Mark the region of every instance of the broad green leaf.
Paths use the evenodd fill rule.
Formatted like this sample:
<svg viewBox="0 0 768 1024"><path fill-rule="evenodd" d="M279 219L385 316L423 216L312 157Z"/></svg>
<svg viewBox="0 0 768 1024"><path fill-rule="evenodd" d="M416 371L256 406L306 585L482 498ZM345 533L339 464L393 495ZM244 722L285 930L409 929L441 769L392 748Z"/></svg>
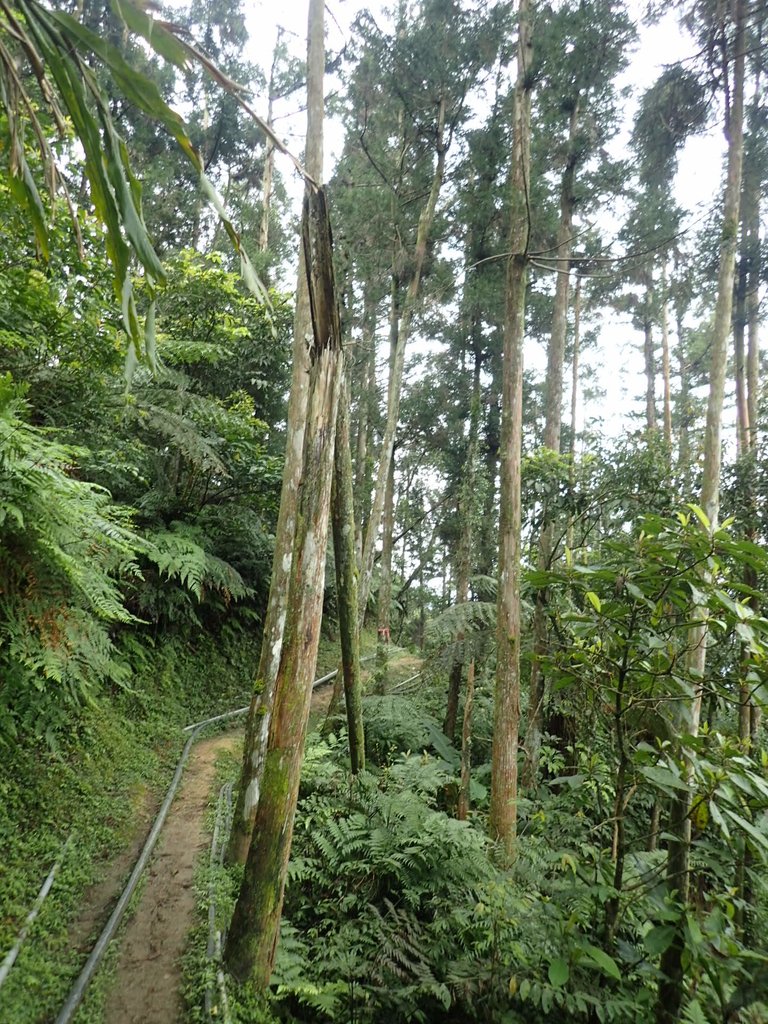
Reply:
<svg viewBox="0 0 768 1024"><path fill-rule="evenodd" d="M688 913L686 916L686 922L690 940L693 945L698 946L702 945L704 938L699 924L694 914Z"/></svg>
<svg viewBox="0 0 768 1024"><path fill-rule="evenodd" d="M555 987L562 987L568 982L570 975L570 971L568 963L559 957L550 962L548 973L548 977L551 984Z"/></svg>
<svg viewBox="0 0 768 1024"><path fill-rule="evenodd" d="M674 925L658 925L651 928L643 937L643 944L648 953L653 956L658 956L667 950L671 944L675 936L677 929Z"/></svg>
<svg viewBox="0 0 768 1024"><path fill-rule="evenodd" d="M760 831L749 821L729 808L723 808L724 813L728 815L734 823L744 830L764 851L768 851L768 834Z"/></svg>
<svg viewBox="0 0 768 1024"><path fill-rule="evenodd" d="M676 791L684 791L688 790L688 786L673 771L668 768L657 765L655 766L642 766L640 769L641 773L652 783L657 786L672 797Z"/></svg>
<svg viewBox="0 0 768 1024"><path fill-rule="evenodd" d="M687 507L689 507L703 528L708 531L711 529L711 524L709 519L703 510L698 505L691 503L687 503Z"/></svg>
<svg viewBox="0 0 768 1024"><path fill-rule="evenodd" d="M615 960L603 950L598 947L591 945L586 945L582 950L583 955L596 966L606 975L618 981L621 981L621 974L618 966Z"/></svg>
<svg viewBox="0 0 768 1024"><path fill-rule="evenodd" d="M586 599L588 600L598 614L601 613L601 603L600 599L596 593L592 591L587 591L585 594Z"/></svg>

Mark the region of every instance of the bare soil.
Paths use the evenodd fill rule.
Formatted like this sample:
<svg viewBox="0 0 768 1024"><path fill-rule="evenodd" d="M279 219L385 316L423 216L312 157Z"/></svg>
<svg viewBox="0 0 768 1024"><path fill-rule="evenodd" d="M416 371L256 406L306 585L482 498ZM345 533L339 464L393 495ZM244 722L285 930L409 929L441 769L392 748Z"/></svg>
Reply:
<svg viewBox="0 0 768 1024"><path fill-rule="evenodd" d="M180 982L181 976L180 959L184 951L188 932L194 924L195 900L193 877L197 859L210 843L203 824L215 774L216 758L221 751L233 748L240 736L232 733L199 742L193 747L179 790L173 803L148 869L139 904L125 931L117 964L115 982L107 998L105 1024L177 1024L181 1010Z"/></svg>
<svg viewBox="0 0 768 1024"><path fill-rule="evenodd" d="M215 778L217 757L222 751L235 748L242 734L238 731L201 741L193 747L181 783L149 865L139 903L124 932L117 963L115 980L106 1000L105 1024L177 1024L182 1010L180 961L185 949L188 934L195 922L195 898L193 879L197 859L209 848L210 839L205 830L205 815ZM112 863L103 882L90 891L84 912L73 933L74 940L79 947L94 937L95 925L101 925L110 906L117 897L140 851L154 816L152 803L144 793L139 814L140 826L130 847ZM332 686L322 687L312 695L312 712L315 716L324 714L332 693Z"/></svg>

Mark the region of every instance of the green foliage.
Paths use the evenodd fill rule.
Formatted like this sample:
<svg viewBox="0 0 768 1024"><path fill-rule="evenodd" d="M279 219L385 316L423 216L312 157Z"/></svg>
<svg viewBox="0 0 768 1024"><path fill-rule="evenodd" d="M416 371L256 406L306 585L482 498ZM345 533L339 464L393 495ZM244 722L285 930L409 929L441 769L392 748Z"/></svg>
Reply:
<svg viewBox="0 0 768 1024"><path fill-rule="evenodd" d="M372 695L365 698L363 716L364 720L366 749L374 761L383 764L398 754L422 752L437 742L437 751L442 756L450 750L449 759L454 760L456 752L447 742L437 719L424 712L423 707L403 696L378 696Z"/></svg>
<svg viewBox="0 0 768 1024"><path fill-rule="evenodd" d="M80 254L66 225L58 229L59 254L44 274L36 265L14 216L7 191L0 188L0 208L5 212L3 245L13 262L0 283L0 351L11 374L0 385L0 548L4 556L0 600L0 661L5 681L0 696L0 735L28 730L52 743L67 724L71 706L131 682L131 660L122 654L123 643L147 643L149 630L202 628L220 630L253 623L265 601L279 486L281 434L256 415L258 408L275 423L282 418L287 342L274 336L263 310L219 260L186 253L171 264L177 304L161 305L156 321L159 355L166 367L153 376L143 367L134 373L132 390L126 396L119 331L111 309L108 274L93 225L84 222L85 253ZM288 332L288 311L275 297L276 324Z"/></svg>
<svg viewBox="0 0 768 1024"><path fill-rule="evenodd" d="M56 442L50 432L24 423L25 405L20 387L7 375L0 380L0 549L2 553L2 585L0 593L0 652L4 681L0 698L0 734L30 729L39 737L60 726L66 705L88 699L105 681L125 685L131 673L112 643L109 624L130 622L132 617L123 604L119 578L138 575L136 553L145 545L132 529L127 512L115 506L100 488L75 478L70 470L82 452Z"/></svg>
<svg viewBox="0 0 768 1024"><path fill-rule="evenodd" d="M86 891L103 877L112 859L129 845L160 802L184 742L181 726L238 705L248 691L258 656L258 646L240 636L216 640L199 633L194 639L124 650L135 668L131 688L68 717L68 730L58 738L58 750L51 751L31 732L21 733L15 743L3 749L4 770L0 779L0 845L3 851L3 869L0 873L0 950L10 949L39 888L70 832L73 838L57 878L2 990L3 1020L17 1024L32 1024L55 1017L83 963L83 950L96 938L101 922L84 921ZM81 1011L85 1020L100 1020L99 993L94 1005Z"/></svg>
<svg viewBox="0 0 768 1024"><path fill-rule="evenodd" d="M325 760L310 757L305 772L287 894L287 916L274 980L278 999L287 1006L302 1006L301 1019L338 1020L343 1012L363 1021L383 1019L388 1014L403 1019L442 1020L452 1002L449 960L457 922L474 902L474 891L492 872L481 834L435 810L433 799L443 780L430 757L404 756L380 776L365 772L349 783L343 769L328 764L326 749ZM417 791L409 786L422 773L424 777Z"/></svg>

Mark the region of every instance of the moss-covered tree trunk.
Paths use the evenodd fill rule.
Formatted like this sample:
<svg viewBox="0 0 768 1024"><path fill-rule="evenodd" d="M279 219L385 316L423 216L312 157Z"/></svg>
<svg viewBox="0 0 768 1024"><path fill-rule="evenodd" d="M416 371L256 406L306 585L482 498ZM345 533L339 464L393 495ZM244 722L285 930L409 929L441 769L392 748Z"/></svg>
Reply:
<svg viewBox="0 0 768 1024"><path fill-rule="evenodd" d="M520 682L520 599L521 469L523 352L529 233L530 133L532 73L531 0L520 0L518 11L518 62L513 111L513 146L510 179L510 221L504 332L503 361L499 552L499 583L497 607L497 664L495 690L489 829L509 857L513 852L516 840Z"/></svg>
<svg viewBox="0 0 768 1024"><path fill-rule="evenodd" d="M304 440L309 388L309 354L313 343L311 311L304 249L300 247L292 354L292 373L287 418L287 440L268 604L263 631L259 664L245 729L244 751L227 854L228 862L245 862L259 799L271 715L286 619L289 584L296 531L300 481L302 476ZM315 182L322 181L323 159L322 128L323 110L321 89L320 102L308 103L305 168Z"/></svg>
<svg viewBox="0 0 768 1024"><path fill-rule="evenodd" d="M243 880L233 915L225 952L225 965L238 980L252 979L258 989L267 988L274 963L312 691L321 622L338 404L343 368L339 318L334 285L331 237L324 192L305 187L302 237L311 313L312 339L309 355L309 392L303 448L299 503L285 617L285 629L278 667L263 778ZM308 122L317 125L316 142L322 144L324 46L324 0L310 0L308 39Z"/></svg>
<svg viewBox="0 0 768 1024"><path fill-rule="evenodd" d="M338 320L332 309L332 274L328 247L311 245L310 275L318 277L311 288L315 341L310 370L310 387L298 521L286 615L286 626L275 690L263 780L245 871L227 942L225 959L228 968L239 981L251 978L259 989L268 986L278 940L279 926L320 633L337 415L342 365ZM322 190L305 198L305 217L321 227L326 214ZM312 0L313 5L322 4L322 0Z"/></svg>

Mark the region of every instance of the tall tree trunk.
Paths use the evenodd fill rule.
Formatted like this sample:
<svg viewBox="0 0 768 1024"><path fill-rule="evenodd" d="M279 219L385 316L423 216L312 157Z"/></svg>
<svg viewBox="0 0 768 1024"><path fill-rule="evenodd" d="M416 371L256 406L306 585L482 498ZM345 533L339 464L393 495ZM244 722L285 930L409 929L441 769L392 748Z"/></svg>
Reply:
<svg viewBox="0 0 768 1024"><path fill-rule="evenodd" d="M495 691L489 829L507 856L512 856L516 842L520 673L520 577L522 392L526 291L528 269L530 160L530 128L532 75L531 0L518 0L518 63L513 110L513 146L510 176L510 222L504 331L499 550L499 583L497 609L497 665Z"/></svg>
<svg viewBox="0 0 768 1024"><path fill-rule="evenodd" d="M650 433L655 430L657 425L656 416L655 383L656 371L653 332L653 295L654 289L652 268L648 267L643 274L643 282L645 289L645 305L643 317L644 335L644 358L646 381L646 430Z"/></svg>
<svg viewBox="0 0 768 1024"><path fill-rule="evenodd" d="M225 961L230 972L241 982L250 979L259 990L268 987L276 952L311 697L321 623L325 565L341 356L337 338L317 353L311 374L311 391L306 432L306 461L302 487L300 516L288 602L286 628L276 686L262 788L244 874L227 941Z"/></svg>
<svg viewBox="0 0 768 1024"><path fill-rule="evenodd" d="M744 169L745 173L742 216L747 234L746 244L747 268L746 293L746 315L748 342L746 366L746 392L747 418L749 426L748 448L755 449L758 425L759 375L760 279L761 275L760 216L761 181L756 157L752 154ZM756 83L756 93L760 90L759 74Z"/></svg>
<svg viewBox="0 0 768 1024"><path fill-rule="evenodd" d="M572 506L575 495L577 417L579 390L580 331L581 309L581 277L577 275L575 284L573 305L574 311L573 345L572 350L570 420L569 469L569 498ZM575 519L573 511L569 511L566 544L569 549L573 549Z"/></svg>
<svg viewBox="0 0 768 1024"><path fill-rule="evenodd" d="M747 286L749 257L747 251L747 224L742 220L741 244L734 293L733 324L734 359L734 374L737 422L737 452L741 457L750 449L750 429L747 394L745 346L745 337L747 321Z"/></svg>
<svg viewBox="0 0 768 1024"><path fill-rule="evenodd" d="M236 904L225 951L226 966L240 981L251 978L259 990L268 987L279 936L279 927L320 632L338 400L343 368L338 311L334 287L331 236L324 193L306 186L302 227L312 325L312 345L310 351L309 392L302 458L301 488L285 618L285 633L279 660L262 787L241 888ZM322 137L324 48L324 0L310 0L308 26L308 150L322 167Z"/></svg>
<svg viewBox="0 0 768 1024"><path fill-rule="evenodd" d="M429 195L419 217L412 271L398 324L397 337L392 360L387 399L387 416L381 447L374 497L365 535L360 574L360 598L361 610L366 608L371 586L375 547L382 518L388 474L393 452L399 413L406 345L410 334L411 324L420 293L421 279L441 188L444 180L447 146L444 138L446 110L446 100L443 95L439 102L435 165Z"/></svg>
<svg viewBox="0 0 768 1024"><path fill-rule="evenodd" d="M461 757L461 770L459 791L457 807L457 818L461 821L467 820L470 807L472 726L472 718L475 684L475 659L471 658L467 667L467 677L465 701L462 728Z"/></svg>
<svg viewBox="0 0 768 1024"><path fill-rule="evenodd" d="M363 517L369 503L371 483L370 476L369 437L372 432L372 413L376 392L375 366L376 352L376 304L372 294L372 288L369 284L365 291L363 318L362 341L363 356L361 370L361 382L356 437L355 476L354 484L356 533L355 540L356 557L359 566L362 557L363 537L365 524Z"/></svg>
<svg viewBox="0 0 768 1024"><path fill-rule="evenodd" d="M390 640L392 587L392 564L394 513L394 452L390 461L382 519L382 549L379 564L379 586L377 602L377 660L375 689L377 693L384 693Z"/></svg>
<svg viewBox="0 0 768 1024"><path fill-rule="evenodd" d="M685 349L683 318L682 309L676 308L676 330L678 341L678 371L680 378L680 389L676 405L678 410L678 451L677 470L680 481L681 490L684 495L689 494L689 487L691 463L690 440L690 394L689 369Z"/></svg>
<svg viewBox="0 0 768 1024"><path fill-rule="evenodd" d="M309 389L309 357L312 335L312 321L304 249L300 247L292 353L293 363L287 418L287 439L269 597L263 632L259 664L245 729L244 753L227 855L229 862L245 863L259 798L272 708L285 624L297 518ZM305 164L307 172L316 181L322 180L322 105L319 111L309 109Z"/></svg>
<svg viewBox="0 0 768 1024"><path fill-rule="evenodd" d="M462 473L462 482L457 510L460 524L456 581L456 605L468 602L476 512L476 469L479 447L481 353L478 338L476 338L469 426L467 441L467 453ZM455 655L449 678L446 711L443 727L444 734L453 742L456 736L460 694L464 663L464 650L465 633L462 629L456 638L459 653Z"/></svg>
<svg viewBox="0 0 768 1024"><path fill-rule="evenodd" d="M735 334L736 361L743 360L741 387L744 410L739 413L739 438L741 454L748 455L756 451L757 439L759 351L758 347L760 267L760 175L755 153L750 145L744 155L741 213L742 227L737 298L742 298L742 333L740 354ZM736 873L736 890L742 901L736 912L736 922L741 931L742 940L747 946L752 944L754 927L754 894L752 890L752 852L744 840L738 857ZM740 687L739 737L745 751L754 757L759 754L756 748L759 735L760 711L752 696L752 685L747 678L749 657L746 651L743 658ZM756 542L756 498L753 479L750 475L745 498L745 513L749 524L747 538ZM752 565L744 567L744 583L751 591L750 606L757 615L760 610L757 573ZM761 102L760 67L755 74L755 106ZM748 338L748 351L744 359L744 327ZM734 316L734 334L739 316L737 312Z"/></svg>
<svg viewBox="0 0 768 1024"><path fill-rule="evenodd" d="M267 252L269 245L269 232L275 147L270 137L267 137L262 188L262 205L260 221L258 246L260 252ZM283 29L279 27L278 34L272 61L268 89L268 99L267 124L268 128L273 129L273 111L278 55L278 50Z"/></svg>
<svg viewBox="0 0 768 1024"><path fill-rule="evenodd" d="M569 292L569 277L573 230L574 182L577 159L576 141L579 122L580 101L577 95L570 117L567 159L561 182L560 217L558 232L556 285L545 384L545 418L543 446L559 454L561 447L563 385ZM547 594L545 588L536 592L533 622L533 650L525 740L525 758L521 784L530 789L536 781L542 732L546 682L541 665L548 648L546 610ZM540 570L550 569L555 552L555 524L545 498L538 544L537 565Z"/></svg>
<svg viewBox="0 0 768 1024"><path fill-rule="evenodd" d="M341 671L343 678L348 730L351 770L356 773L365 767L365 758L359 640L358 580L355 546L354 510L349 428L349 390L345 381L340 398L337 421L332 498L332 521L342 662Z"/></svg>
<svg viewBox="0 0 768 1024"><path fill-rule="evenodd" d="M662 273L661 320L662 342L663 401L663 433L667 456L667 465L671 470L672 428L670 364L669 318L666 275Z"/></svg>
<svg viewBox="0 0 768 1024"><path fill-rule="evenodd" d="M721 425L726 375L729 333L731 328L735 262L738 232L743 153L743 112L745 53L744 0L733 0L734 35L732 100L726 124L728 156L715 317L712 333L710 377L700 504L709 520L712 531L717 529L719 512L721 457ZM690 832L690 791L672 800L668 831L671 837L668 844L667 884L677 893L679 902L684 905L688 903ZM679 1019L683 993L683 956L685 944L684 928L680 922L672 943L660 959L661 978L656 1009L656 1024L673 1024ZM689 669L694 679L700 680L681 727L695 737L699 730L706 662L707 632L706 609L696 606L692 611L696 624L692 627Z"/></svg>

